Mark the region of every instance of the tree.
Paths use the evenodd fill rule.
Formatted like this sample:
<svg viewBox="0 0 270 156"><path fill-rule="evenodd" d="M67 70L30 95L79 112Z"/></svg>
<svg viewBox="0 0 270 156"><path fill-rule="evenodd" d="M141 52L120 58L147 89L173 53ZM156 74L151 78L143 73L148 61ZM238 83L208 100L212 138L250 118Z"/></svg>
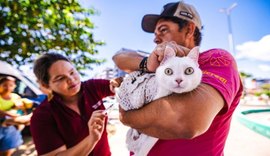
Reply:
<svg viewBox="0 0 270 156"><path fill-rule="evenodd" d="M246 79L252 77L252 75L244 72L240 72L239 75L240 73L241 80L243 84L244 88L243 95L244 98L247 94L246 82L245 84Z"/></svg>
<svg viewBox="0 0 270 156"><path fill-rule="evenodd" d="M88 9L81 7L77 0L0 0L0 59L14 65L14 64L21 65L32 63L40 54L48 52L58 52L70 58L76 66L78 70L87 69L91 69L91 64L99 64L105 61L104 59L95 59L91 56L98 53L96 46L104 45L104 42L94 40L92 31L95 27L93 22L91 22L90 17L92 15L96 15L97 11L93 8Z"/></svg>
<svg viewBox="0 0 270 156"><path fill-rule="evenodd" d="M252 77L252 75L244 72L240 72L240 73L241 78L245 78L243 79L248 78Z"/></svg>

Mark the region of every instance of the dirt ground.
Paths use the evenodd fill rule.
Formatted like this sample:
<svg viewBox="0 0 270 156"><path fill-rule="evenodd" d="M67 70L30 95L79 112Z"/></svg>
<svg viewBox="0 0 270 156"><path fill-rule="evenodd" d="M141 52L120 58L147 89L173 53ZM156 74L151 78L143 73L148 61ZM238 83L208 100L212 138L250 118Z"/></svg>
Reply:
<svg viewBox="0 0 270 156"><path fill-rule="evenodd" d="M31 136L27 136L25 137L24 138L24 144L18 147L16 151L13 155L14 156L37 156L37 151L36 153L35 147L32 140Z"/></svg>

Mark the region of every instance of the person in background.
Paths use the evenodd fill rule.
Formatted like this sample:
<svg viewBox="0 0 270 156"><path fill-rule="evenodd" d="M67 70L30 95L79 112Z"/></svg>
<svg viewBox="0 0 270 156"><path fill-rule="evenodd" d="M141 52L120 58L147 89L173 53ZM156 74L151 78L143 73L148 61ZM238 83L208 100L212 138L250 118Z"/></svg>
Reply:
<svg viewBox="0 0 270 156"><path fill-rule="evenodd" d="M169 96L154 101L137 110L127 111L123 111L120 107L120 120L126 125L148 135L159 138L156 144L150 150L147 155L152 156L177 155L198 156L219 156L224 155L224 148L229 131L233 112L239 103L243 89L236 63L232 55L226 51L221 49L211 49L199 54L199 64L203 74L201 83L197 89L188 93L180 94L175 93ZM176 54L181 57L187 55L190 49L200 45L202 34L201 36L202 26L200 16L193 6L180 1L164 5L163 10L160 14L149 14L144 16L142 20L142 29L147 32L155 34L154 42L158 44L148 58L144 58L137 53L127 51L119 52L113 56L113 60L119 68L125 71L131 71L140 70L143 72L154 72L163 58L163 53L167 43L174 43L179 46Z"/></svg>
<svg viewBox="0 0 270 156"><path fill-rule="evenodd" d="M103 98L109 96L114 95L114 87L119 86L121 79L106 80L98 79L90 79L84 82L81 82L79 73L68 59L62 55L55 53L46 53L36 60L34 64L34 72L40 85L52 91L52 95L51 99L47 99L40 104L34 111L31 120L30 128L33 139L38 155L80 155L103 156L107 156L111 155L107 137L106 126L107 121L106 114L104 111L105 108L102 101Z"/></svg>
<svg viewBox="0 0 270 156"><path fill-rule="evenodd" d="M30 118L27 119L23 121L21 119L26 117L28 115L23 115L25 111L23 99L17 94L13 93L15 88L16 88L16 79L10 76L7 76L0 78L0 118L1 122L0 131L0 155L5 155L7 156L12 155L17 147L23 143L22 137L20 132L25 126L25 124L29 124Z"/></svg>

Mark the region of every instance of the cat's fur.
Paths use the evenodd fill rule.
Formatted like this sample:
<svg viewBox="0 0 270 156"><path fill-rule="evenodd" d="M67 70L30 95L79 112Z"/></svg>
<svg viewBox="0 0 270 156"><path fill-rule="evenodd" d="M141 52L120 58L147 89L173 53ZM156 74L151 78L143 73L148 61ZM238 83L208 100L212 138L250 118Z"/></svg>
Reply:
<svg viewBox="0 0 270 156"><path fill-rule="evenodd" d="M121 101L121 93L118 92L117 96L120 101L119 102L122 108L126 109L124 110L136 109L142 106L141 102L147 103L151 101L168 95L174 92L177 93L182 93L191 91L197 87L200 84L202 76L202 72L199 68L198 59L199 55L199 51L198 46L192 49L187 56L183 57L176 57L174 49L167 45L164 54L164 58L157 69L155 75L139 75L138 72L135 75L133 72L133 77L130 79L124 79L120 87L120 90L125 91L125 96L130 96L125 98L133 100L129 100L128 104L122 104L128 101L127 100ZM130 129L127 134L126 142L129 150L135 153L135 156L143 156L147 154L154 145L158 139L158 138L151 137L144 134L140 134L136 129ZM147 83L154 83L158 85L150 85L155 89L150 89L154 95L153 98L146 100L139 98L149 98L149 95L141 95L150 87L147 87ZM126 81L130 81L135 82L135 83L129 95L129 90L123 90L123 87L128 87L134 84ZM140 101L140 104L136 104L136 101ZM132 106L133 103L136 106ZM139 95L135 95L139 93ZM137 98L137 100L133 98Z"/></svg>
<svg viewBox="0 0 270 156"><path fill-rule="evenodd" d="M191 91L197 87L200 83L201 82L202 72L199 68L198 60L199 56L199 51L198 47L193 48L186 57L176 57L174 52L172 48L168 46L167 48L166 46L164 57L160 65L156 70L156 81L158 84L158 91L156 96L154 100L161 97L166 96L174 92L177 93L182 93Z"/></svg>

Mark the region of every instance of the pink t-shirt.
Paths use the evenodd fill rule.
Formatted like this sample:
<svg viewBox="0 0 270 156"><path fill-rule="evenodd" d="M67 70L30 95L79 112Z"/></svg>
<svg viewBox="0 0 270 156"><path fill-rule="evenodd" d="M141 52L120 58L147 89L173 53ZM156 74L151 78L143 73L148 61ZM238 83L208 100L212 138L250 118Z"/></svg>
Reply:
<svg viewBox="0 0 270 156"><path fill-rule="evenodd" d="M200 54L199 61L200 67L203 72L202 84L204 83L212 86L221 93L226 103L224 107L218 115L214 119L209 129L203 134L193 139L187 140L189 139L163 140L159 140L150 151L148 154L150 156L176 156L180 155L187 156L222 156L224 147L228 134L230 127L231 118L234 111L240 100L242 94L243 88L237 69L236 63L233 57L226 51L219 49L212 49L207 51Z"/></svg>

